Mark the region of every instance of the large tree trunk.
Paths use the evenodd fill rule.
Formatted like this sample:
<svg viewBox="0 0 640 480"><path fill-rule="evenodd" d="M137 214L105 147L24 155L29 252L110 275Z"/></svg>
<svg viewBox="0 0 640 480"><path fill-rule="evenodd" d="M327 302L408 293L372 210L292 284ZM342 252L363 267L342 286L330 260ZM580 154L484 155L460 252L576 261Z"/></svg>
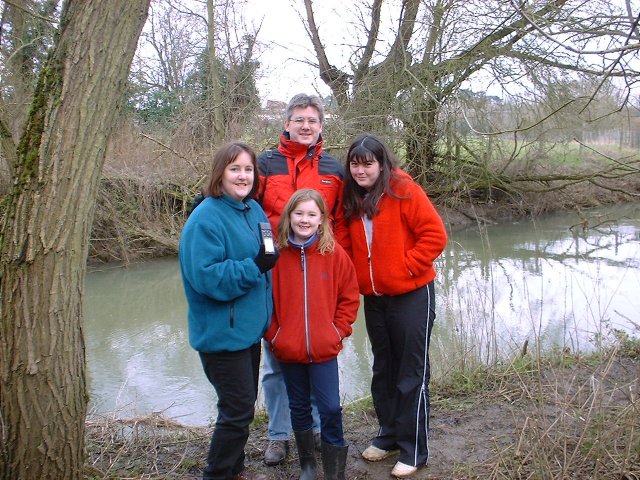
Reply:
<svg viewBox="0 0 640 480"><path fill-rule="evenodd" d="M101 0L67 0L62 14L61 29L55 47L42 73L18 152L14 178L1 238L0 287L2 319L0 327L0 426L2 433L0 459L0 479L80 479L84 456L84 428L87 400L82 312L82 301L89 237L98 185L108 136L125 89L128 71L140 32L145 20L150 0L105 1Z"/></svg>
<svg viewBox="0 0 640 480"><path fill-rule="evenodd" d="M424 186L433 180L434 168L438 158L437 150L439 129L437 125L438 107L436 101L429 99L420 99L415 102L415 107L405 121L403 135L406 146L406 170L417 182Z"/></svg>

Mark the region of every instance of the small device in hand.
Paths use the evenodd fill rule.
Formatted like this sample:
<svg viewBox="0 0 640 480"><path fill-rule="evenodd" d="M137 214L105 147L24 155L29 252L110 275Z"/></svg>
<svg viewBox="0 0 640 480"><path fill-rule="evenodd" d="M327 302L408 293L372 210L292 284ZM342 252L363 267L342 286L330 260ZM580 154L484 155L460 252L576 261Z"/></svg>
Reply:
<svg viewBox="0 0 640 480"><path fill-rule="evenodd" d="M266 222L260 222L259 227L263 244L265 248L265 254L275 254L275 248L274 244L272 231L270 223Z"/></svg>

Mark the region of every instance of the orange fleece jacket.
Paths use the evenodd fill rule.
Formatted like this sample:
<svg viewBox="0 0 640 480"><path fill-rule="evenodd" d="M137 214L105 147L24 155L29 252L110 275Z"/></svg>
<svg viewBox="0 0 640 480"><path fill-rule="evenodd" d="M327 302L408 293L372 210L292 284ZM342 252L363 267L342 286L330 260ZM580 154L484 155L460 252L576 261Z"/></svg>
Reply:
<svg viewBox="0 0 640 480"><path fill-rule="evenodd" d="M399 169L395 169L391 182L391 189L397 197L393 197L385 192L378 203L379 213L373 217L373 238L370 248L367 243L363 219L352 220L348 226L350 241L349 252L356 268L360 293L364 295L396 295L409 292L425 285L433 280L437 274L432 263L444 250L447 240L447 234L441 218L423 189L411 179L409 175Z"/></svg>

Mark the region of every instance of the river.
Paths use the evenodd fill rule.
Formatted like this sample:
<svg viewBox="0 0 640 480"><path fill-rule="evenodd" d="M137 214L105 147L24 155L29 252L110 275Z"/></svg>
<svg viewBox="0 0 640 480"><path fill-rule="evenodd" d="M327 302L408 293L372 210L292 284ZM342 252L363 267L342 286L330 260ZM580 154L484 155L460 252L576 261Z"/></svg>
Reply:
<svg viewBox="0 0 640 480"><path fill-rule="evenodd" d="M587 224L574 213L555 214L544 218L462 230L451 233L447 248L437 262L438 277L436 282L437 316L432 339L431 360L434 377L463 365L496 362L512 358L526 346L529 352L563 349L572 352L588 352L609 344L617 332L640 337L640 203L587 211ZM186 326L186 305L176 258L166 258L120 268L114 265L104 266L87 274L84 303L90 396L90 412L118 417L130 417L157 413L189 425L207 425L215 416L215 394L204 376L197 354L189 347ZM346 402L369 394L371 354L361 313L339 359L342 395Z"/></svg>

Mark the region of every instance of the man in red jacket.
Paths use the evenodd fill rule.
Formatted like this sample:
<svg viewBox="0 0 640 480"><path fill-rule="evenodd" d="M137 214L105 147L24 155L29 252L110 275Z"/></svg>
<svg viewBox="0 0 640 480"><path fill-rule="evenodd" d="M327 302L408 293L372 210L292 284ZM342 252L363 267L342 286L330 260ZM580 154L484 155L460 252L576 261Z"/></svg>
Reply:
<svg viewBox="0 0 640 480"><path fill-rule="evenodd" d="M260 176L260 191L257 199L265 211L275 233L281 215L285 205L294 192L303 188L311 188L321 192L334 225L343 221L341 203L344 170L339 161L322 149L323 141L321 134L324 122L324 109L320 97L304 94L297 94L290 101L287 108L283 131L277 149L264 151L258 158L258 164ZM286 388L279 365L269 348L266 345L263 349L263 368L262 387L269 420L268 431L269 441L264 460L267 465L277 465L285 460L288 450L288 442L291 430L291 422ZM318 435L320 426L317 410L314 405L314 430Z"/></svg>

